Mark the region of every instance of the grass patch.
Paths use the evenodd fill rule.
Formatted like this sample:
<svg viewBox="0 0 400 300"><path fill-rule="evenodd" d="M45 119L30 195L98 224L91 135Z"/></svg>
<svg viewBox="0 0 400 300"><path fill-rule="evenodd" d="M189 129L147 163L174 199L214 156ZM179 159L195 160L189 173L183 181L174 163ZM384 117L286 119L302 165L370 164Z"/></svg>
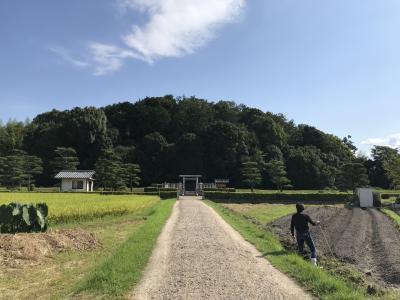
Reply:
<svg viewBox="0 0 400 300"><path fill-rule="evenodd" d="M359 299L374 298L354 284L341 277L333 275L321 268L316 268L296 254L285 250L277 238L268 230L251 222L243 216L219 204L209 201L205 201L212 207L234 228L248 241L254 245L275 267L294 278L316 296L322 299Z"/></svg>
<svg viewBox="0 0 400 300"><path fill-rule="evenodd" d="M400 229L400 215L393 211L393 210L386 208L381 209L381 211L389 217L389 218L393 220L399 229Z"/></svg>
<svg viewBox="0 0 400 300"><path fill-rule="evenodd" d="M262 204L220 204L223 206L250 218L253 218L259 222L265 224L271 223L275 220L290 214L294 213L296 209L294 205L274 204L268 204L264 203Z"/></svg>
<svg viewBox="0 0 400 300"><path fill-rule="evenodd" d="M139 280L151 254L157 238L170 214L175 200L165 200L160 203L155 210L137 230L137 231L131 236L97 267L91 273L77 289L77 294L89 292L98 295L106 295L107 299L114 298L120 298L133 288Z"/></svg>
<svg viewBox="0 0 400 300"><path fill-rule="evenodd" d="M36 298L55 299L63 299L74 291L79 282L83 280L99 262L99 258L107 256L123 243L127 238L135 233L140 226L145 222L144 217L136 214L130 214L121 216L108 216L103 218L77 223L60 224L51 228L56 229L70 229L79 228L94 233L97 239L101 242L101 246L95 250L89 251L70 250L65 252L60 253L51 258L42 261L39 266L34 266L18 268L12 268L2 267L0 270L0 299L32 299Z"/></svg>
<svg viewBox="0 0 400 300"><path fill-rule="evenodd" d="M7 204L11 202L32 203L45 202L49 208L49 224L52 225L61 223L76 222L80 222L107 216L120 216L126 214L134 214L154 206L159 200L159 196L127 195L108 195L73 193L0 193L0 204Z"/></svg>
<svg viewBox="0 0 400 300"><path fill-rule="evenodd" d="M323 194L346 194L351 193L351 191L347 191L343 192L343 191L325 189L323 190L284 190L282 191L278 190L254 189L253 193L260 193L273 194L277 193L294 194L314 194L318 193ZM236 192L240 192L251 193L251 189L236 189Z"/></svg>

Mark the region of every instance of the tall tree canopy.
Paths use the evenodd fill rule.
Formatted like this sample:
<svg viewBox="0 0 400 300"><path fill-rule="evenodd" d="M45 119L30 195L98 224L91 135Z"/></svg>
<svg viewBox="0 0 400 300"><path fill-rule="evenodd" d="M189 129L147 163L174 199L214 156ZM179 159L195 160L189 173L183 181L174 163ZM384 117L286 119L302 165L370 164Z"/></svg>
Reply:
<svg viewBox="0 0 400 300"><path fill-rule="evenodd" d="M43 176L34 176L40 185L53 185L55 150L73 148L76 152L75 166L81 169L109 169L117 171L125 164L139 165L142 186L167 181L176 181L180 173L193 173L202 174L205 181L212 181L216 178L228 178L234 186L244 186L248 183L243 176L243 161L255 161L259 167L272 160L280 161L278 170L286 170L288 179L295 188L323 188L336 186L338 177L344 164L352 162L355 158L355 149L350 137L340 138L305 124L298 125L281 114L275 114L227 101L211 102L194 97L176 97L168 96L147 98L134 102L123 102L101 108L87 107L61 111L55 110L41 114L28 123L11 122L0 126L0 157L11 156L14 150L24 150L28 155L39 157L43 163ZM373 160L365 162L372 183L378 186L392 186L397 177L395 170L388 171L388 163L384 164L385 151L377 147ZM272 187L277 185L276 180L270 176L265 168L260 168L261 178L260 187ZM104 177L104 185L114 188L125 182L106 182ZM114 159L118 161L117 166L111 163Z"/></svg>

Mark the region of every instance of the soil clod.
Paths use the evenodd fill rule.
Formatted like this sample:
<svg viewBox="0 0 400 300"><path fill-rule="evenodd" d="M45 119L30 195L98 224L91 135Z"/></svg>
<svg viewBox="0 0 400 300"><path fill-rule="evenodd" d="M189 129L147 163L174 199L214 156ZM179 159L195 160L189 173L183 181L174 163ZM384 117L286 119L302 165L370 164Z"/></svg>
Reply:
<svg viewBox="0 0 400 300"><path fill-rule="evenodd" d="M45 258L51 257L60 252L68 250L78 250L82 251L96 249L100 244L93 233L78 229L71 229L69 230L56 230L43 233L28 233L6 234L0 234L0 265L15 268L38 264Z"/></svg>

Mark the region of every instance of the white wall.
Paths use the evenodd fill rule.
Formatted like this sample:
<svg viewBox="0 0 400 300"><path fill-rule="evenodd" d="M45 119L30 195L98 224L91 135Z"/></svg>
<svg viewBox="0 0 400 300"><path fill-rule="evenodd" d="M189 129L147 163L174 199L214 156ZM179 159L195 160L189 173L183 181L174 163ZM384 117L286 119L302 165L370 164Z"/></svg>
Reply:
<svg viewBox="0 0 400 300"><path fill-rule="evenodd" d="M88 187L88 180L84 179L82 180L83 182L83 189L72 189L72 182L76 180L68 179L62 179L61 184L61 191L70 191L81 192L85 192L89 190Z"/></svg>
<svg viewBox="0 0 400 300"><path fill-rule="evenodd" d="M369 188L359 188L357 191L360 201L360 207L373 207L373 189Z"/></svg>

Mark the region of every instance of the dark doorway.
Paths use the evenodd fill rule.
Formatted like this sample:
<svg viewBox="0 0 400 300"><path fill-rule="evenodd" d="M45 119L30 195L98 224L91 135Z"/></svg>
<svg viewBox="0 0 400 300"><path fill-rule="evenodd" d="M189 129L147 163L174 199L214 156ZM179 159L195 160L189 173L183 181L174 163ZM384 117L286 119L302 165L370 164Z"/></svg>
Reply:
<svg viewBox="0 0 400 300"><path fill-rule="evenodd" d="M196 181L194 180L187 180L185 183L185 190L188 191L196 191Z"/></svg>

